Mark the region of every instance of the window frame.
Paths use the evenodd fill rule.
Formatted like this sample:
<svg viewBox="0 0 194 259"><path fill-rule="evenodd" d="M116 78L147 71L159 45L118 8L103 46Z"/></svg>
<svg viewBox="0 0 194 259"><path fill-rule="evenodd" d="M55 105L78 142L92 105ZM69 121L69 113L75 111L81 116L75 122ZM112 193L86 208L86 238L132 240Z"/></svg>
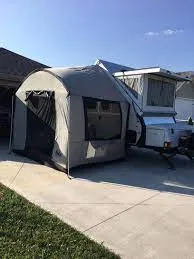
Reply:
<svg viewBox="0 0 194 259"><path fill-rule="evenodd" d="M82 97L84 111L85 127L85 141L108 141L112 140L121 139L122 135L122 121L123 123L122 112L121 105L119 101L113 101L102 99L95 98L91 97ZM104 139L105 138L93 138L89 137L88 128L88 123L87 106L87 101L102 102L114 103L119 105L120 121L120 125L119 136L117 137L112 137ZM99 103L98 105L98 112L100 116L101 112L103 115L103 113L99 108Z"/></svg>

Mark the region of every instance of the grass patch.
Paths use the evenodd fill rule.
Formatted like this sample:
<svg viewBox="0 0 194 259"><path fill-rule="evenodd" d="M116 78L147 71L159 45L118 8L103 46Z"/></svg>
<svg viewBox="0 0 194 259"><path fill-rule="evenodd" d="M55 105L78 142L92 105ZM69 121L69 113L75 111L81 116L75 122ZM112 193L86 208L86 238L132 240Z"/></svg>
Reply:
<svg viewBox="0 0 194 259"><path fill-rule="evenodd" d="M93 258L118 258L120 257L111 252L101 245L96 243L60 220L56 217L31 203L16 193L0 184L0 258Z"/></svg>

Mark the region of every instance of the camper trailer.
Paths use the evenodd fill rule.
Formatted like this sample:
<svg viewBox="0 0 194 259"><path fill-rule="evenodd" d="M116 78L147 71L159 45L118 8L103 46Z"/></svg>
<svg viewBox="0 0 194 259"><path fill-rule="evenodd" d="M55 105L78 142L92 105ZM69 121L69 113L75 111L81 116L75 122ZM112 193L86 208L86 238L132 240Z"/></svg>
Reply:
<svg viewBox="0 0 194 259"><path fill-rule="evenodd" d="M169 158L177 154L187 155L191 160L194 148L194 126L177 123L175 117L176 114L175 109L175 91L177 82L191 80L188 78L182 77L167 70L158 67L154 68L140 69L116 72L113 74L118 88L130 105L126 138L127 146L135 146L153 149L160 152L160 153L168 162L171 167L173 167L173 165Z"/></svg>
<svg viewBox="0 0 194 259"><path fill-rule="evenodd" d="M169 159L176 154L182 154L191 158L194 150L194 126L177 123L175 117L175 89L177 82L191 80L161 68L133 69L119 65L112 67L113 63L107 62L109 69L99 63L91 66L72 68L49 68L32 72L24 81L16 93L15 106L13 115L12 132L10 142L14 151L39 161L49 163L60 169L69 171L70 168L84 164L114 160L124 157L129 147L134 146L153 149L159 152L168 162L172 169L173 165Z"/></svg>
<svg viewBox="0 0 194 259"><path fill-rule="evenodd" d="M127 114L129 105L124 97L115 85L115 80L103 69L95 64L91 66L72 68L54 68L35 71L26 78L16 93L13 125L12 144L12 150L38 161L52 164L61 170L68 170L73 167L83 164L100 162L118 159L125 156L125 141Z"/></svg>

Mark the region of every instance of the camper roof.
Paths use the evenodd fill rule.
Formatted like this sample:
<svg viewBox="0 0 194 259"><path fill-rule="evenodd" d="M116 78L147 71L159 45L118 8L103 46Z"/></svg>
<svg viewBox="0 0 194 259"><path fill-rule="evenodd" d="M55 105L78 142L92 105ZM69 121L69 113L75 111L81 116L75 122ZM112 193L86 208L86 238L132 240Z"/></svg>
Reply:
<svg viewBox="0 0 194 259"><path fill-rule="evenodd" d="M95 65L98 65L109 72L110 73L112 74L117 72L126 71L133 70L133 68L126 66L111 62L100 59L98 59L95 61Z"/></svg>
<svg viewBox="0 0 194 259"><path fill-rule="evenodd" d="M149 74L158 75L164 77L170 78L175 80L178 81L190 81L192 80L188 77L184 77L177 74L168 70L163 69L159 67L155 67L153 68L146 68L133 70L121 72L118 72L114 73L114 76L119 76L128 75L128 76L132 75Z"/></svg>

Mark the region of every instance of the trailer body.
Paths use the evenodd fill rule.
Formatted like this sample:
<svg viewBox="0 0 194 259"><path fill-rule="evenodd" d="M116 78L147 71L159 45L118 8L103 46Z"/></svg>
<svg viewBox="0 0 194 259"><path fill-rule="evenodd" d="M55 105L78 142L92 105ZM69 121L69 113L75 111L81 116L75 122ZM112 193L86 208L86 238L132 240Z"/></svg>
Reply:
<svg viewBox="0 0 194 259"><path fill-rule="evenodd" d="M128 125L126 135L126 147L135 146L154 149L162 154L166 153L179 154L183 154L190 157L194 150L194 126L178 122L175 118L176 114L175 107L175 94L178 83L191 80L189 78L183 77L167 70L158 67L152 68L115 72L112 76L116 80L118 88L123 94L130 105L130 108L128 116Z"/></svg>

